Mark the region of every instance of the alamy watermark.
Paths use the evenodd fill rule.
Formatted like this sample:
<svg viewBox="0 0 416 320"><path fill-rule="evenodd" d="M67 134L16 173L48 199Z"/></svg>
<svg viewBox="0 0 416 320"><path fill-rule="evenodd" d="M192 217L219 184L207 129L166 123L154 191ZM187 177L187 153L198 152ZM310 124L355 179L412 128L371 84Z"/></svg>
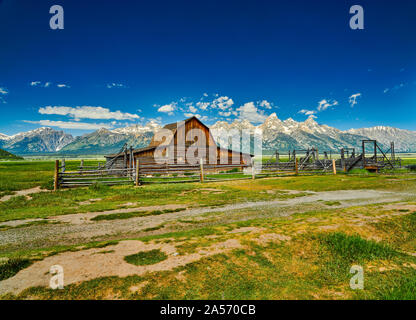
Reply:
<svg viewBox="0 0 416 320"><path fill-rule="evenodd" d="M350 7L350 14L354 14L350 19L349 24L351 29L354 30L360 29L360 30L364 29L364 10L362 6L358 5L354 5Z"/></svg>
<svg viewBox="0 0 416 320"><path fill-rule="evenodd" d="M62 266L58 265L54 265L50 267L50 271L49 272L52 276L49 283L50 288L54 290L57 289L63 289L64 287L64 270Z"/></svg>
<svg viewBox="0 0 416 320"><path fill-rule="evenodd" d="M351 277L350 282L350 288L354 290L358 290L356 289L363 290L364 288L364 271L362 266L358 265L353 265L350 269L350 273L353 274L355 274Z"/></svg>
<svg viewBox="0 0 416 320"><path fill-rule="evenodd" d="M350 18L349 25L352 30L360 30L364 29L364 8L360 5L354 5L350 7L349 13L354 15ZM53 15L49 21L50 28L54 30L60 30L64 29L64 8L60 5L54 5L50 7L49 13Z"/></svg>
<svg viewBox="0 0 416 320"><path fill-rule="evenodd" d="M54 5L50 7L49 13L54 15L50 18L49 24L51 29L55 30L58 29L64 29L64 10L62 6L58 5Z"/></svg>

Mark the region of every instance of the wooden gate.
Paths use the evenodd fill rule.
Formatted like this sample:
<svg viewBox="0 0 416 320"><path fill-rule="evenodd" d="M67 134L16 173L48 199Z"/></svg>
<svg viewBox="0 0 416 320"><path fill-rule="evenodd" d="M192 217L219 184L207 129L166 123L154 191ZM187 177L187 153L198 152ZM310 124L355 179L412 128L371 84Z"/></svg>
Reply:
<svg viewBox="0 0 416 320"><path fill-rule="evenodd" d="M134 169L130 168L114 169L108 169L98 166L96 169L91 167L87 168L81 166L77 171L66 171L64 165L60 167L59 160L56 160L55 169L54 190L61 188L65 188L89 186L97 183L107 185L115 185L134 184Z"/></svg>

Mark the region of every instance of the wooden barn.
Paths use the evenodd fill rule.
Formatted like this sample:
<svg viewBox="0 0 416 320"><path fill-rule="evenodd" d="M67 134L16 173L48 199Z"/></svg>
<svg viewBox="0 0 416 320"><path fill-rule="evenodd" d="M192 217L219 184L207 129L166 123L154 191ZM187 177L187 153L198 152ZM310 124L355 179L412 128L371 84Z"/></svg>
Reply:
<svg viewBox="0 0 416 320"><path fill-rule="evenodd" d="M106 156L107 164L107 168L134 168L137 159L142 163L155 163L162 159L169 159L169 164L194 164L186 156L187 152L194 152L188 148L199 148L197 156L203 159L204 163L234 165L238 167L251 164L253 155L219 147L216 143L209 128L205 125L196 117L192 117L180 122L168 124L164 126L165 131L161 130L161 133L155 135L148 146L140 149L126 148L117 154L110 155ZM163 134L167 130L171 131L169 135ZM187 138L193 137L190 142Z"/></svg>

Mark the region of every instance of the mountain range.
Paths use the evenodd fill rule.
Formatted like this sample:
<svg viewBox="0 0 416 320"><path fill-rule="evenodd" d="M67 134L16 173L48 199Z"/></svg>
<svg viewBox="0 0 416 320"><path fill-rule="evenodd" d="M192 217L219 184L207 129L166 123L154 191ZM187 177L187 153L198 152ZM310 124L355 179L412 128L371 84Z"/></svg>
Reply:
<svg viewBox="0 0 416 320"><path fill-rule="evenodd" d="M252 131L258 128L263 130L263 150L286 152L295 149L305 149L315 147L322 151L331 151L338 152L341 147L360 148L362 139L376 139L385 150L390 148L390 142L395 141L396 152L416 152L416 131L412 131L382 126L358 129L352 129L344 131L325 125L319 124L311 117L303 122L297 122L291 118L281 121L274 112L261 125L255 126L246 120L236 120L231 123L224 121L218 121L210 128L214 131L224 129L240 132L244 129ZM144 147L148 145L154 134L161 126L154 122L150 122L143 126L137 125L111 130L103 128L91 133L76 137L61 131L57 131L50 128L44 127L10 136L0 134L0 147L10 152L21 155L54 153L65 154L107 154L117 152L126 143L136 148Z"/></svg>
<svg viewBox="0 0 416 320"><path fill-rule="evenodd" d="M43 127L31 131L19 133L15 135L11 136L0 134L0 148L19 155L43 153L59 152L61 149L74 141L73 136L62 131L57 131L47 127Z"/></svg>

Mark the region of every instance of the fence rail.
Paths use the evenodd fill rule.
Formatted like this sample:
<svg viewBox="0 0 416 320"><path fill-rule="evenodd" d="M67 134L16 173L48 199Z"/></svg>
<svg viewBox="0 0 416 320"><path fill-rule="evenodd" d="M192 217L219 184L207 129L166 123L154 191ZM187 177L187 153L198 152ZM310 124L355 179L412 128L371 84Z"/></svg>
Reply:
<svg viewBox="0 0 416 320"><path fill-rule="evenodd" d="M287 162L267 163L261 166L240 164L205 164L201 159L199 164L172 164L142 163L138 160L129 168L121 168L109 169L104 166L100 165L96 167L80 165L76 171L66 171L64 160L61 166L59 160L56 160L54 189L88 186L97 183L108 185L134 185L138 186L143 184L166 183L206 182L253 179L274 176L304 175L319 174L336 174L338 169L343 171L339 163L334 160L324 160L316 162L303 162L296 158L295 160Z"/></svg>

